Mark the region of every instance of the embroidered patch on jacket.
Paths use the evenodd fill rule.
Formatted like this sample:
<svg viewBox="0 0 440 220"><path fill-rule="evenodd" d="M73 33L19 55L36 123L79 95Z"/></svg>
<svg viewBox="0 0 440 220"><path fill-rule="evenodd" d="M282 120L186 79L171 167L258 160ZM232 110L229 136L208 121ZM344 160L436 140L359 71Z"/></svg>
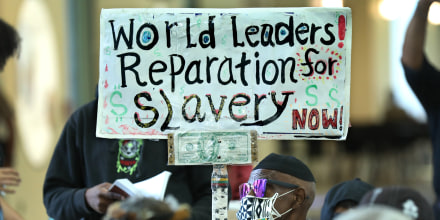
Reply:
<svg viewBox="0 0 440 220"><path fill-rule="evenodd" d="M120 173L121 171L125 173L129 173L129 175L132 175L135 170L136 170L138 163L140 155L140 148L141 150L143 144L141 140L120 140L119 143L119 147L117 165L117 172Z"/></svg>

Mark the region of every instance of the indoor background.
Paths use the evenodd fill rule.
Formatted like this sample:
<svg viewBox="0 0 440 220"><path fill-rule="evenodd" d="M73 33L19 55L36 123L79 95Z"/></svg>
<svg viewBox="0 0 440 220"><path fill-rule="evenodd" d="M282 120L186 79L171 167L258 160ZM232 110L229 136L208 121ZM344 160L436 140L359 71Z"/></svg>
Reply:
<svg viewBox="0 0 440 220"><path fill-rule="evenodd" d="M259 159L272 152L295 155L309 165L316 177L318 195L310 213L310 219L319 219L319 213L326 192L333 184L358 177L377 186L396 185L410 186L420 191L429 201L433 200L431 156L431 148L423 110L406 84L400 63L400 54L406 26L415 6L417 0L349 0L343 1L317 0L223 0L219 1L201 0L0 0L0 17L18 29L22 38L22 45L18 59L10 59L0 77L0 88L15 109L17 130L13 165L20 173L22 182L16 193L6 197L10 204L27 219L48 219L42 200L42 188L46 170L57 139L67 118L75 109L93 99L99 74L99 32L100 10L104 8L233 8L256 7L304 7L343 6L352 8L353 40L352 46L350 127L346 141L259 141ZM440 68L439 28L433 16L429 25L426 51L432 62ZM435 12L431 15L440 15L440 12Z"/></svg>

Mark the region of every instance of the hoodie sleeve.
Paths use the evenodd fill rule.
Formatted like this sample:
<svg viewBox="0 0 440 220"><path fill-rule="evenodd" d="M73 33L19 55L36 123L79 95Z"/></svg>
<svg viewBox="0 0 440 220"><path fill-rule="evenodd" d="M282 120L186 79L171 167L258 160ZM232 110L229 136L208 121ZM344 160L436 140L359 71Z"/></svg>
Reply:
<svg viewBox="0 0 440 220"><path fill-rule="evenodd" d="M82 178L83 167L81 150L78 145L77 136L77 121L78 113L74 113L66 124L56 146L50 163L46 175L43 187L43 198L47 213L51 218L58 219L79 219L85 216L88 216L96 214L86 203L85 196L86 187L84 185Z"/></svg>
<svg viewBox="0 0 440 220"><path fill-rule="evenodd" d="M423 64L421 70L414 70L404 65L403 68L404 68L405 76L409 85L416 95L429 115L436 115L440 109L440 103L436 94L440 91L440 87L438 86L438 82L440 79L440 72L434 68L425 56L423 60Z"/></svg>

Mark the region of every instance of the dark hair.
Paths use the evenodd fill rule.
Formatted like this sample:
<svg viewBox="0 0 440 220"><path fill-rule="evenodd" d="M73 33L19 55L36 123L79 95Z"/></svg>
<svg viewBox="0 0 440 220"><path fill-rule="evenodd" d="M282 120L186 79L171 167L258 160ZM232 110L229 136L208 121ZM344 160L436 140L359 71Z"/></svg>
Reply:
<svg viewBox="0 0 440 220"><path fill-rule="evenodd" d="M125 200L116 202L111 205L106 212L106 214L102 220L169 220L173 219L180 220L185 220L190 218L190 207L186 205L179 206L176 210L172 209L170 205L165 201L157 200L153 198L145 197L140 197L132 196Z"/></svg>
<svg viewBox="0 0 440 220"><path fill-rule="evenodd" d="M405 214L417 220L434 220L434 215L431 206L422 194L412 188L403 186L388 186L374 189L365 194L359 203L359 205L370 205L374 204L385 205L390 206L397 209L401 211Z"/></svg>
<svg viewBox="0 0 440 220"><path fill-rule="evenodd" d="M17 31L10 25L4 21L5 20L0 19L0 72L2 71L8 58L15 54L18 49L21 40L19 35Z"/></svg>
<svg viewBox="0 0 440 220"><path fill-rule="evenodd" d="M337 207L343 207L341 208L349 209L357 206L359 202L352 200L345 200L343 201L342 201L336 204L334 208L333 207L334 211Z"/></svg>
<svg viewBox="0 0 440 220"><path fill-rule="evenodd" d="M335 185L327 192L321 211L321 215L320 220L328 220L333 219L335 209L338 205L347 209L357 205L360 201L364 195L372 189L374 189L374 186L370 184L365 182L358 178L347 181L342 182Z"/></svg>

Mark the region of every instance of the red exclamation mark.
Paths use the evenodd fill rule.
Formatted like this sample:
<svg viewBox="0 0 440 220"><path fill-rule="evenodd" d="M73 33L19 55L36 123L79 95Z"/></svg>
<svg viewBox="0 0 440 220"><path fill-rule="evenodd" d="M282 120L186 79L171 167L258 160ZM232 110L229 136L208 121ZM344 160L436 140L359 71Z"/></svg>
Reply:
<svg viewBox="0 0 440 220"><path fill-rule="evenodd" d="M339 40L343 41L345 39L346 27L346 22L345 17L344 15L340 15L338 19L338 32ZM338 45L339 49L340 48L344 47L344 43L342 42L341 41Z"/></svg>
<svg viewBox="0 0 440 220"><path fill-rule="evenodd" d="M342 125L343 119L342 121L343 115L343 106L341 106L340 113L340 121L339 119L340 126L339 130L342 131Z"/></svg>

